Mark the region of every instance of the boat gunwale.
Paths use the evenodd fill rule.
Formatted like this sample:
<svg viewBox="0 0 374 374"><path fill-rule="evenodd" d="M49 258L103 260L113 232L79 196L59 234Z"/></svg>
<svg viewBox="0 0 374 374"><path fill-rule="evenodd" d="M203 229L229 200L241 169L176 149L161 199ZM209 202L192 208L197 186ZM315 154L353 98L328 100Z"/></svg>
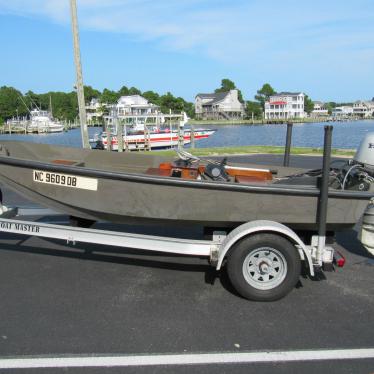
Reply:
<svg viewBox="0 0 374 374"><path fill-rule="evenodd" d="M0 156L0 164L31 169L41 169L52 172L71 173L82 176L132 182L193 188L201 189L218 190L237 192L249 192L269 194L290 195L309 197L319 197L320 191L318 188L306 186L303 188L297 188L280 184L274 185L266 185L262 186L238 184L230 182L217 182L202 180L195 180L177 179L172 177L123 172L116 172L78 166L55 164L48 162L29 160L8 156ZM329 190L328 197L330 198L364 200L369 200L374 197L374 193L370 192Z"/></svg>

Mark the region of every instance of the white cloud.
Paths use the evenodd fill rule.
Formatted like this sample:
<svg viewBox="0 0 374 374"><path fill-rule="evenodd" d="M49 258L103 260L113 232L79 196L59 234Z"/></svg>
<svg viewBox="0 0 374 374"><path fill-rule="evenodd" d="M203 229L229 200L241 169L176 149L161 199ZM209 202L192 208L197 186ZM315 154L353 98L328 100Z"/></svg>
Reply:
<svg viewBox="0 0 374 374"><path fill-rule="evenodd" d="M264 1L254 0L243 1L205 0L78 0L80 28L108 32L123 33L134 39L152 41L161 48L203 54L217 60L229 63L240 62L255 58L265 61L269 58L295 59L316 53L328 55L333 51L344 54L348 47L356 55L363 53L359 46L373 45L374 39L373 26L367 21L373 18L373 8L368 0L358 0L354 2L326 1L318 0L306 4L289 0ZM0 0L0 13L9 13L18 15L43 17L62 24L69 24L69 0Z"/></svg>

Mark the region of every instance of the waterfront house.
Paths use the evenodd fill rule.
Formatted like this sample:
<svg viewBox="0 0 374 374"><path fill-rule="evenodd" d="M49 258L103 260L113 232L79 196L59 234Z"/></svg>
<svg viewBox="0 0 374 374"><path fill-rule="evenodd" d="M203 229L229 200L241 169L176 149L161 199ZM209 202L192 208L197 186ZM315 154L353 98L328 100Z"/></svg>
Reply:
<svg viewBox="0 0 374 374"><path fill-rule="evenodd" d="M339 119L351 117L353 114L353 106L345 105L347 106L343 106L335 107L332 111L332 117L335 119Z"/></svg>
<svg viewBox="0 0 374 374"><path fill-rule="evenodd" d="M139 95L129 95L127 96L121 96L118 100L116 104L110 104L100 103L98 99L93 98L90 103L86 105L87 119L88 124L98 123L103 118L104 112L108 112L112 117L114 113L120 118L142 116L152 116L160 113L159 106L148 102L148 100L143 97Z"/></svg>
<svg viewBox="0 0 374 374"><path fill-rule="evenodd" d="M100 103L100 101L96 98L92 98L89 104L86 105L86 109L87 123L89 125L98 124L102 123L103 119L103 116L107 106L108 105L104 103Z"/></svg>
<svg viewBox="0 0 374 374"><path fill-rule="evenodd" d="M295 93L289 92L282 92L277 94L270 96L269 101L265 102L265 119L270 120L284 120L298 118L303 118L307 116L304 110L304 103L305 95L300 92Z"/></svg>
<svg viewBox="0 0 374 374"><path fill-rule="evenodd" d="M224 119L230 120L243 118L244 114L244 104L241 103L238 98L238 90L234 89L227 92L210 93L206 94L201 93L196 95L195 100L195 110L196 118L199 119L211 120Z"/></svg>
<svg viewBox="0 0 374 374"><path fill-rule="evenodd" d="M314 108L311 113L310 116L313 117L324 117L328 116L328 110L324 103L320 101L314 101L313 104L314 104Z"/></svg>
<svg viewBox="0 0 374 374"><path fill-rule="evenodd" d="M152 103L148 102L148 100L140 95L128 95L126 96L122 96L118 99L117 103L109 106L109 115L105 117L109 124L113 123L114 119L117 118L122 123L133 124L138 124L142 125L147 122L160 123L159 121L163 121L163 116L158 106Z"/></svg>
<svg viewBox="0 0 374 374"><path fill-rule="evenodd" d="M113 107L116 111L119 118L138 116L151 116L160 113L159 106L148 102L149 101L140 95L130 95L128 96L121 96L118 101Z"/></svg>
<svg viewBox="0 0 374 374"><path fill-rule="evenodd" d="M374 114L374 101L364 101L358 100L360 101L356 101L353 105L353 115L357 117L365 118L372 117Z"/></svg>

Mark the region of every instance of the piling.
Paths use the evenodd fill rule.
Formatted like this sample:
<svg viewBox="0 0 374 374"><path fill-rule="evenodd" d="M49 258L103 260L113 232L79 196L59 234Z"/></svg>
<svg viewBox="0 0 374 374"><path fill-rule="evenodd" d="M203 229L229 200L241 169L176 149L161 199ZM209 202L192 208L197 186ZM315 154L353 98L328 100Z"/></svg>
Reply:
<svg viewBox="0 0 374 374"><path fill-rule="evenodd" d="M115 122L115 126L117 130L117 138L118 152L123 152L124 147L123 144L123 126L120 122L117 115L117 112L115 112L115 116L114 120Z"/></svg>
<svg viewBox="0 0 374 374"><path fill-rule="evenodd" d="M190 144L191 148L195 148L195 140L194 127L195 126L191 125L190 134Z"/></svg>
<svg viewBox="0 0 374 374"><path fill-rule="evenodd" d="M183 149L184 147L184 121L179 121L178 124L178 149Z"/></svg>
<svg viewBox="0 0 374 374"><path fill-rule="evenodd" d="M284 166L288 167L289 166L290 154L292 138L292 131L293 125L290 121L289 123L288 121L287 126L286 142L285 151L283 165Z"/></svg>

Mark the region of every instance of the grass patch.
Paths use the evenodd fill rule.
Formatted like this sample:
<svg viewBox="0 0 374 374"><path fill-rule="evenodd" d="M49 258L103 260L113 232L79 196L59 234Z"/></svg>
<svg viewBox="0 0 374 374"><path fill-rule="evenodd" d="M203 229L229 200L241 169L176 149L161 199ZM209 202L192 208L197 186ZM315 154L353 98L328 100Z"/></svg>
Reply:
<svg viewBox="0 0 374 374"><path fill-rule="evenodd" d="M194 155L199 156L233 155L258 154L284 154L284 147L272 146L238 146L236 147L225 147L203 148L185 149ZM291 150L291 154L296 155L323 155L323 148L292 147ZM339 156L344 156L349 157L355 154L355 150L345 149L332 149L332 155ZM163 151L158 151L144 152L150 154L154 154L166 156L171 156L175 155L175 150L161 150Z"/></svg>

